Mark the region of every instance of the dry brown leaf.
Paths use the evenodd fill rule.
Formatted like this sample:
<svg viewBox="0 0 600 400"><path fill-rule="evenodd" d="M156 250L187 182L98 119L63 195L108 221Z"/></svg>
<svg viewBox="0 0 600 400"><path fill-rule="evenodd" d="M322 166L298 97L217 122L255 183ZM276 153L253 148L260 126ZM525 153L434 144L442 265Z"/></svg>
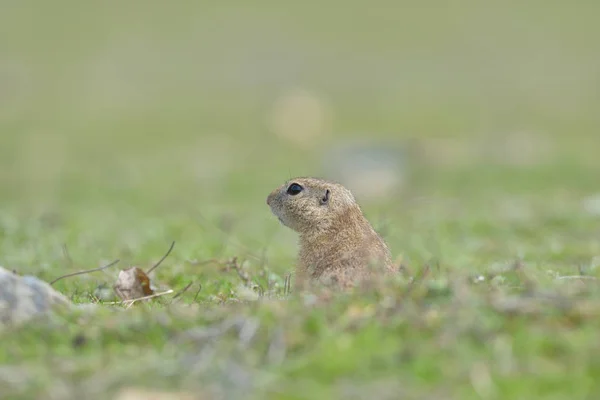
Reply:
<svg viewBox="0 0 600 400"><path fill-rule="evenodd" d="M155 294L151 286L150 279L144 271L137 267L132 267L125 270L120 270L117 281L113 287L116 293L122 301L136 299Z"/></svg>

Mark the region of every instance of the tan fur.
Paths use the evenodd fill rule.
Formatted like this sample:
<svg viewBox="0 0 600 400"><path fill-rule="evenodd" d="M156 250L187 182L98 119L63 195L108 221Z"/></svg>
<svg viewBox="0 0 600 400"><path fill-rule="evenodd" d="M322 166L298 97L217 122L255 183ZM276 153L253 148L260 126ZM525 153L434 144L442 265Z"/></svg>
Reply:
<svg viewBox="0 0 600 400"><path fill-rule="evenodd" d="M288 181L270 193L267 199L267 204L283 224L299 234L300 246L296 271L296 289L305 288L308 284L317 282L329 286L344 288L352 287L364 280L373 276L395 271L387 245L364 216L352 193L340 184L316 178L300 177ZM303 190L295 196L286 192L292 183L300 184ZM330 197L325 202L327 189Z"/></svg>

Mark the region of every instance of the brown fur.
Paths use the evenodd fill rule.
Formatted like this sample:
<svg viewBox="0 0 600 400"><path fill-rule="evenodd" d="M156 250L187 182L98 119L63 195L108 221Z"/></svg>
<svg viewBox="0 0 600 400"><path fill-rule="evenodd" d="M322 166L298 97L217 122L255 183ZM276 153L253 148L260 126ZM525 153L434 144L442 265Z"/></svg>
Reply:
<svg viewBox="0 0 600 400"><path fill-rule="evenodd" d="M368 278L395 270L388 247L381 237L377 234L363 214L350 191L339 184L321 179L304 177L292 179L271 192L267 199L267 203L281 222L299 234L300 246L296 271L296 289L306 288L307 284L318 282L330 286L345 288L351 287ZM304 189L296 195L288 194L287 189L294 183L298 184ZM329 195L326 201L327 193L329 189Z"/></svg>

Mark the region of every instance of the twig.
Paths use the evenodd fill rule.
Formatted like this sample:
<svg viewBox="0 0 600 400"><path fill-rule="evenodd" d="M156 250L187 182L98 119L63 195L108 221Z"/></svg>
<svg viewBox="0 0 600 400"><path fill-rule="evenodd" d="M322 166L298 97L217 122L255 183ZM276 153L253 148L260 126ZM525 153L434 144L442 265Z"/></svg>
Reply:
<svg viewBox="0 0 600 400"><path fill-rule="evenodd" d="M158 293L133 299L129 299L121 301L111 302L101 303L104 305L122 305L130 303L128 306L128 308L137 301L149 299L166 295L175 292L171 289L168 290L163 292Z"/></svg>
<svg viewBox="0 0 600 400"><path fill-rule="evenodd" d="M407 288L401 297L403 299L405 299L412 291L416 285L418 283L422 282L427 274L428 274L430 268L429 265L425 265L421 270L418 276L417 276L409 283Z"/></svg>
<svg viewBox="0 0 600 400"><path fill-rule="evenodd" d="M93 303L99 303L100 301L100 299L96 296L93 294L91 293L88 295L90 299L92 302Z"/></svg>
<svg viewBox="0 0 600 400"><path fill-rule="evenodd" d="M65 278L74 276L79 275L95 272L103 270L113 266L120 262L119 258L109 264L101 267L88 270L81 271L64 275L57 278L48 284L52 285L58 281Z"/></svg>
<svg viewBox="0 0 600 400"><path fill-rule="evenodd" d="M132 304L136 302L136 301L145 300L149 299L166 295L175 292L171 289L168 290L163 292L158 293L154 293L154 294L138 298L125 300L124 299L123 303L130 303Z"/></svg>
<svg viewBox="0 0 600 400"><path fill-rule="evenodd" d="M146 274L148 275L162 263L169 255L173 249L175 245L175 241L173 241L169 249L165 255L151 268L148 270Z"/></svg>
<svg viewBox="0 0 600 400"><path fill-rule="evenodd" d="M252 281L248 273L242 269L241 265L239 265L237 261L237 257L233 257L227 264L236 271L241 280L243 281L246 286L251 287L252 287Z"/></svg>
<svg viewBox="0 0 600 400"><path fill-rule="evenodd" d="M66 244L63 244L62 249L64 258L65 258L68 263L69 267L72 267L73 265L74 264L69 252Z"/></svg>
<svg viewBox="0 0 600 400"><path fill-rule="evenodd" d="M587 280L596 280L597 278L593 276L585 275L576 275L574 276L561 276L556 279L561 280L580 279Z"/></svg>
<svg viewBox="0 0 600 400"><path fill-rule="evenodd" d="M221 266L225 265L224 264L223 262L217 259L209 259L207 260L202 261L192 260L187 260L187 264L188 263L193 266L200 266L210 264L217 264Z"/></svg>
<svg viewBox="0 0 600 400"><path fill-rule="evenodd" d="M258 289L258 293L259 297L264 297L265 291L263 287L259 284L255 284L253 288L252 286L252 289Z"/></svg>
<svg viewBox="0 0 600 400"><path fill-rule="evenodd" d="M286 274L284 282L284 295L289 295L291 292L291 273L287 273L289 274Z"/></svg>
<svg viewBox="0 0 600 400"><path fill-rule="evenodd" d="M198 291L197 291L195 296L194 297L193 302L196 302L199 294L202 289L202 285L200 282L199 286Z"/></svg>
<svg viewBox="0 0 600 400"><path fill-rule="evenodd" d="M175 299L180 296L184 293L191 287L194 282L192 281L189 283L181 290L173 296L173 299Z"/></svg>
<svg viewBox="0 0 600 400"><path fill-rule="evenodd" d="M137 301L142 300L146 300L151 298L158 297L169 294L173 292L173 290L169 290L164 292L158 293L140 298L135 299L127 300L129 303L126 307L126 309L128 309L133 306L133 304Z"/></svg>

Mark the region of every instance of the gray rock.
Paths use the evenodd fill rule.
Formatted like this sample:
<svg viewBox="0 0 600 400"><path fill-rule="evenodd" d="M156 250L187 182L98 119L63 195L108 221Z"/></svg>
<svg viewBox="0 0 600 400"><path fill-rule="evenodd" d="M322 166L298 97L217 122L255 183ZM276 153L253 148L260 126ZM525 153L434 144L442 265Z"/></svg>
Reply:
<svg viewBox="0 0 600 400"><path fill-rule="evenodd" d="M63 295L56 291L47 283L32 276L20 276L7 269L0 267L0 329L5 326L12 325L18 325L40 315L46 314L58 307L68 308L71 307L71 302Z"/></svg>

